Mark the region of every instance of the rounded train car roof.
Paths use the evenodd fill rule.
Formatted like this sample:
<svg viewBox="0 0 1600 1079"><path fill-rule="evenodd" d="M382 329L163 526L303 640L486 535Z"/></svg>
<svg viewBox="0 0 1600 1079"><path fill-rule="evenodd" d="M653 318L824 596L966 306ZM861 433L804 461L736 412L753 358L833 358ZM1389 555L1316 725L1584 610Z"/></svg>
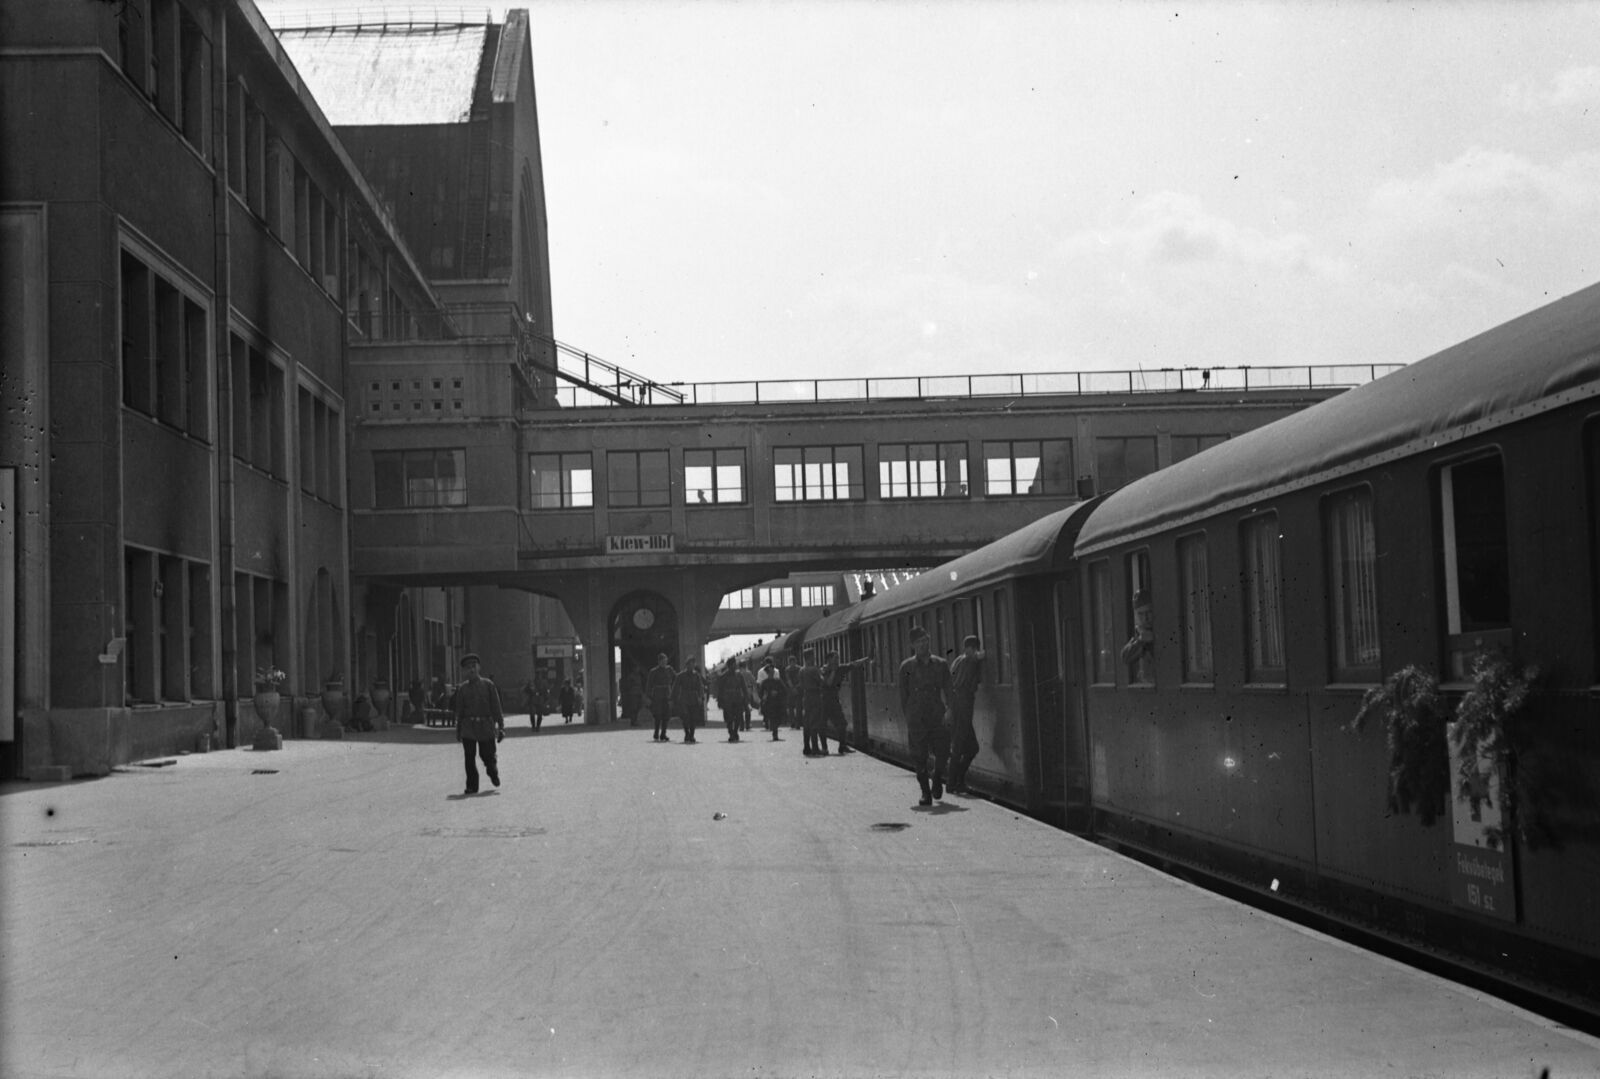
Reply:
<svg viewBox="0 0 1600 1079"><path fill-rule="evenodd" d="M1142 478L1108 495L1079 532L1075 553L1082 555L1293 490L1379 465L1574 401L1600 395L1600 285L1594 285L1387 375Z"/></svg>
<svg viewBox="0 0 1600 1079"><path fill-rule="evenodd" d="M918 608L950 592L984 587L1012 577L1058 569L1070 555L1074 535L1097 501L1079 502L1046 515L985 546L936 567L871 598L819 620L808 629L808 638L817 639L869 617L879 618Z"/></svg>

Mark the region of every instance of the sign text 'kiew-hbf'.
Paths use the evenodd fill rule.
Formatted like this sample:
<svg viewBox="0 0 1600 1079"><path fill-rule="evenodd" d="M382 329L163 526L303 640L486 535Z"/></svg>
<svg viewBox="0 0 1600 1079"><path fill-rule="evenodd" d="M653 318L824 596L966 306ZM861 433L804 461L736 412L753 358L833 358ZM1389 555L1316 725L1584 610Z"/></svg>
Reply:
<svg viewBox="0 0 1600 1079"><path fill-rule="evenodd" d="M673 533L649 535L606 535L606 553L610 555L653 554L672 553L675 549L675 537Z"/></svg>

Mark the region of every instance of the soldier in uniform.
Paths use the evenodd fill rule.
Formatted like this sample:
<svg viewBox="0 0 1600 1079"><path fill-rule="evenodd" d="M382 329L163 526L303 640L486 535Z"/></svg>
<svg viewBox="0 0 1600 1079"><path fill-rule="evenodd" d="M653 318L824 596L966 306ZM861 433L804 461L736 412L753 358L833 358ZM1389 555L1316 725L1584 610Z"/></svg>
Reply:
<svg viewBox="0 0 1600 1079"><path fill-rule="evenodd" d="M691 658L682 672L678 673L671 687L672 706L680 717L684 732L684 743L696 743L695 731L703 723L705 708L705 684L698 667L698 661Z"/></svg>
<svg viewBox="0 0 1600 1079"><path fill-rule="evenodd" d="M930 644L927 631L918 625L909 633L914 655L900 664L898 683L903 714L907 723L910 753L921 791L920 806L931 806L933 801L943 797L943 781L950 751L950 732L948 716L951 698L950 672L942 658L930 655ZM933 755L933 769L930 774L927 757Z"/></svg>
<svg viewBox="0 0 1600 1079"><path fill-rule="evenodd" d="M958 656L951 667L951 707L952 753L948 777L950 790L954 793L971 793L966 783L966 772L980 749L973 727L973 716L975 695L982 678L982 665L987 653L981 650L978 636L969 635L964 638L962 655Z"/></svg>
<svg viewBox="0 0 1600 1079"><path fill-rule="evenodd" d="M469 653L460 660L467 679L456 690L453 701L457 738L463 747L466 777L465 795L476 794L480 788L476 760L480 755L491 784L500 787L496 748L504 733L504 719L498 691L492 681L480 676L478 655Z"/></svg>
<svg viewBox="0 0 1600 1079"><path fill-rule="evenodd" d="M677 672L671 667L666 654L661 652L658 657L656 666L650 669L645 679L645 689L654 718L654 728L653 741L667 742L666 728L670 715L670 699Z"/></svg>
<svg viewBox="0 0 1600 1079"><path fill-rule="evenodd" d="M799 689L800 711L804 742L803 756L827 755L823 710L823 688L822 671L809 657L799 669L796 680Z"/></svg>
<svg viewBox="0 0 1600 1079"><path fill-rule="evenodd" d="M828 652L821 671L823 688L822 701L824 717L821 739L822 748L826 753L826 739L830 730L839 742L837 752L841 755L854 752L847 744L848 734L848 725L839 696L841 686L851 675L864 670L869 662L867 657L844 664L840 663L837 652Z"/></svg>
<svg viewBox="0 0 1600 1079"><path fill-rule="evenodd" d="M778 733L785 720L787 689L783 679L772 658L768 656L758 679L758 692L759 706L766 729L770 732L772 741L782 741Z"/></svg>

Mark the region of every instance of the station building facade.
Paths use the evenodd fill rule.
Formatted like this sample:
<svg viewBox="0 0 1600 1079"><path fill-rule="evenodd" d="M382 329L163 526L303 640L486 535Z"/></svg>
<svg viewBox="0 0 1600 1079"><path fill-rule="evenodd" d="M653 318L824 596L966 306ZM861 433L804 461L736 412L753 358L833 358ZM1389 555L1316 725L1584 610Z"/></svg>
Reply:
<svg viewBox="0 0 1600 1079"><path fill-rule="evenodd" d="M0 429L0 544L8 597L0 614L0 768L6 776L100 774L125 761L211 744L239 744L260 723L250 703L259 674L284 672L276 728L305 734L308 707L335 681L348 699L375 686L445 673L478 638L507 643L503 665L532 669L530 599L438 580L403 588L366 581L352 561L346 463L368 426L385 433L402 488L419 489L404 433L428 421L490 427L549 393L520 333L480 325L482 305L513 301L518 321L550 319L537 158L525 13L516 13L521 37L496 31L470 72L475 91L507 108L472 108L463 123L512 123L521 139L519 182L506 204L478 212L479 248L512 247L512 272L451 277L431 246L420 257L395 205L365 175L273 31L250 0L68 0L58 3L0 0L0 393L8 420ZM356 415L357 386L390 385L391 415ZM532 250L504 240L501 221L536 218ZM436 463L427 484L449 488Z"/></svg>

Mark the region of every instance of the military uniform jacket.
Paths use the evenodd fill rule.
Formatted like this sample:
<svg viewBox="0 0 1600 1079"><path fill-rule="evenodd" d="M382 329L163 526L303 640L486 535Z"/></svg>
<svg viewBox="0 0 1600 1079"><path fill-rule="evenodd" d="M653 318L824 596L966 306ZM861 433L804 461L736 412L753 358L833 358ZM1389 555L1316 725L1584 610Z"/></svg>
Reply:
<svg viewBox="0 0 1600 1079"><path fill-rule="evenodd" d="M467 740L492 741L504 725L502 708L497 689L489 679L480 678L475 682L469 680L457 688L454 699L454 710L459 737Z"/></svg>

